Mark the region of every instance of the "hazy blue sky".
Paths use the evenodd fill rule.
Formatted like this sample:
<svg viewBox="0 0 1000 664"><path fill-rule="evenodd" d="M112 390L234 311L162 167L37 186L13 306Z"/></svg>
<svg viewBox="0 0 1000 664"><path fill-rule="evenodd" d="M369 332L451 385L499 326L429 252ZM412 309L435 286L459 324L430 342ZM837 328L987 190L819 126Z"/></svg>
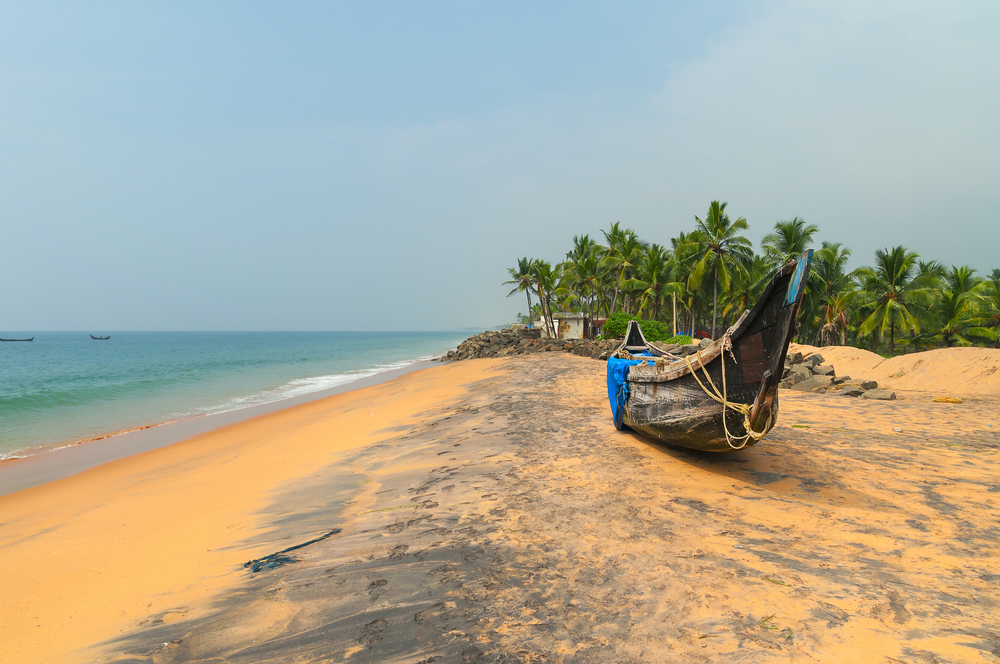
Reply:
<svg viewBox="0 0 1000 664"><path fill-rule="evenodd" d="M561 260L575 233L599 234L614 220L635 228L644 239L665 243L718 198L749 221L754 241L780 220L797 215L821 227L821 239L845 242L861 265L879 248L902 242L926 257L988 270L1000 266L1000 3L996 2L498 3L13 2L0 4L0 318L0 329L438 329L508 322L524 303L500 285L519 255Z"/></svg>

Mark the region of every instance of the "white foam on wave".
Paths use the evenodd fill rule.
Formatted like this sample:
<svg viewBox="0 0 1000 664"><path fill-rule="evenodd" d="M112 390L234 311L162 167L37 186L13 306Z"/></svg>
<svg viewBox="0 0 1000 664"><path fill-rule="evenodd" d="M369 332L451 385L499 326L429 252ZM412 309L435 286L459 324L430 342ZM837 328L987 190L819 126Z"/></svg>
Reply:
<svg viewBox="0 0 1000 664"><path fill-rule="evenodd" d="M429 360L436 356L425 356L336 374L324 375L295 379L276 388L244 396L232 398L219 404L178 414L180 418L222 413L275 402L295 397L327 390L382 373L404 368L418 362Z"/></svg>

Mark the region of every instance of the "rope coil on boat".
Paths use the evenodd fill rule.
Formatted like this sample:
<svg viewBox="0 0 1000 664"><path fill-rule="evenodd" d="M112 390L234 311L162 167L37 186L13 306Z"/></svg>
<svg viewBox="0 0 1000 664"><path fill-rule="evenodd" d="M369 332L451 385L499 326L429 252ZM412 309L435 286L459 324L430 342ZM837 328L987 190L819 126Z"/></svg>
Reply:
<svg viewBox="0 0 1000 664"><path fill-rule="evenodd" d="M684 358L691 373L697 383L709 397L723 405L723 413L722 420L728 446L735 450L740 450L747 446L751 440L755 443L764 438L770 426L772 414L769 412L767 424L762 432L754 431L750 423L751 406L748 404L729 402L727 396L725 354L728 350L735 364L736 360L732 352L731 335L738 323L725 332L721 340L722 348L720 355L722 366L722 393L718 390L702 361L700 351L697 355L698 364L712 389L710 392L699 378L689 356ZM744 426L746 433L742 436L733 436L729 430L726 420L726 407L744 416ZM740 442L738 446L734 445L733 441Z"/></svg>

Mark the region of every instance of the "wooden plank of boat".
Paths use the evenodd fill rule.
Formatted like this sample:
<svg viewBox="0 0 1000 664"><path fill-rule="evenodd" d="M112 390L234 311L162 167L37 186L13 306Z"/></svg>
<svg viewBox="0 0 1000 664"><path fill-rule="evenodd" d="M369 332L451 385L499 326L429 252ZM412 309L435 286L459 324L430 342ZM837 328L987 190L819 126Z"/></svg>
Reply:
<svg viewBox="0 0 1000 664"><path fill-rule="evenodd" d="M34 337L29 338L22 338L18 339L10 338L12 339L4 338L0 338L0 342L29 342L33 341Z"/></svg>
<svg viewBox="0 0 1000 664"><path fill-rule="evenodd" d="M616 426L629 428L665 443L707 451L729 451L748 447L761 440L774 425L778 411L777 388L801 301L812 255L810 251L776 270L756 305L743 315L720 339L693 355L679 359L665 357L663 351L647 344L637 323L630 323L625 340L609 363L609 397L616 392L611 364L624 362L630 365L617 397L620 409L612 398L612 411L617 413ZM634 356L641 352L651 356L644 359Z"/></svg>
<svg viewBox="0 0 1000 664"><path fill-rule="evenodd" d="M91 339L96 340L109 340L111 336L96 336L92 334L90 334Z"/></svg>

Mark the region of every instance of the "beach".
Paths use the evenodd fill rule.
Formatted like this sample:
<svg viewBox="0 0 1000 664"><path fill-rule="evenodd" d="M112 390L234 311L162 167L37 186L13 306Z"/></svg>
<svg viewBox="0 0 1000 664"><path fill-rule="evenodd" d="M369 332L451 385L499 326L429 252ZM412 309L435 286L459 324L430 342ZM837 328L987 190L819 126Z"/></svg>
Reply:
<svg viewBox="0 0 1000 664"><path fill-rule="evenodd" d="M0 549L7 564L0 585L0 662L333 662L986 661L1000 657L1000 575L1000 484L1000 390L993 389L1000 350L946 349L905 357L898 368L843 351L833 361L840 373L887 372L879 381L898 392L896 401L872 401L782 390L779 423L762 444L734 454L700 453L659 445L610 423L603 362L559 352L441 364L379 384L292 406L0 498ZM934 403L942 395L960 403Z"/></svg>

